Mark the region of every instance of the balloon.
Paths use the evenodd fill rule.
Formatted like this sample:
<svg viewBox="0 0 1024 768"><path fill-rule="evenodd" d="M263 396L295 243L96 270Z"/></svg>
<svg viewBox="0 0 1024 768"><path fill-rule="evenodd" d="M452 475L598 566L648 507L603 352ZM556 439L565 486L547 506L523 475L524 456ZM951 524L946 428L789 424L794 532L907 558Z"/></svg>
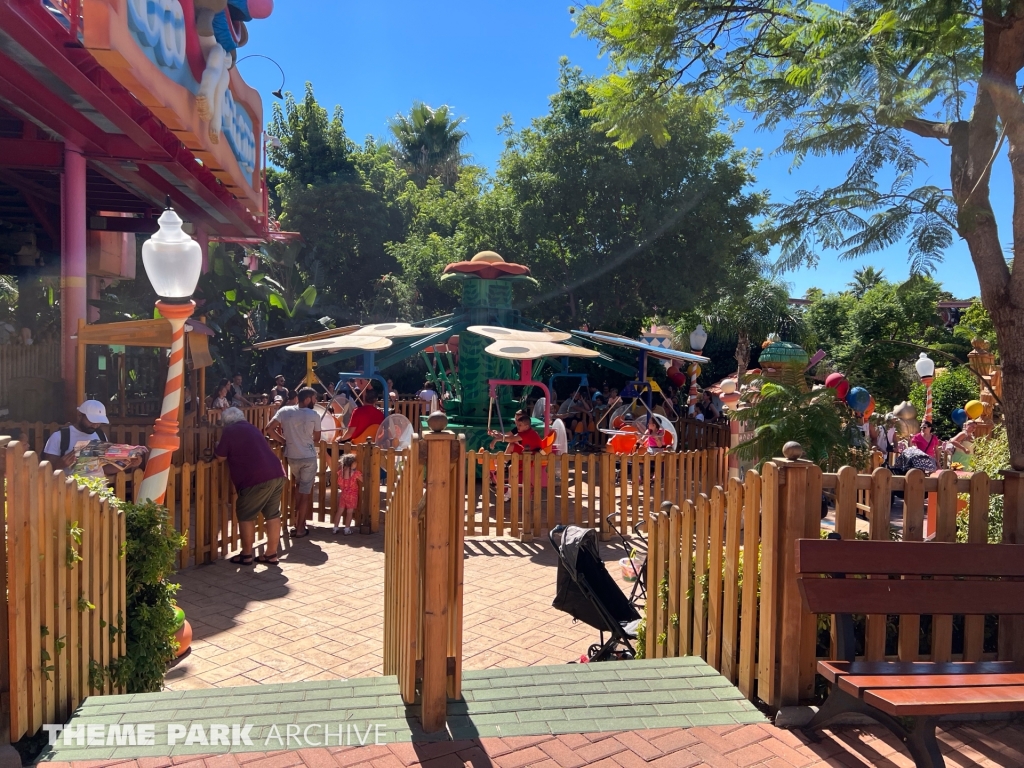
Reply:
<svg viewBox="0 0 1024 768"><path fill-rule="evenodd" d="M871 395L862 387L855 387L848 392L846 399L847 404L855 413L864 413L870 402Z"/></svg>
<svg viewBox="0 0 1024 768"><path fill-rule="evenodd" d="M968 419L968 414L964 409L958 408L952 411L951 415L951 419L955 425L959 427L964 425Z"/></svg>
<svg viewBox="0 0 1024 768"><path fill-rule="evenodd" d="M869 396L869 402L863 413L865 418L870 417L874 413L876 405L873 396Z"/></svg>
<svg viewBox="0 0 1024 768"><path fill-rule="evenodd" d="M966 403L964 410L970 419L975 419L980 417L984 412L984 406L979 400L972 400Z"/></svg>
<svg viewBox="0 0 1024 768"><path fill-rule="evenodd" d="M837 372L828 375L825 382L826 387L836 390L836 397L844 401L849 391L850 386L843 374Z"/></svg>

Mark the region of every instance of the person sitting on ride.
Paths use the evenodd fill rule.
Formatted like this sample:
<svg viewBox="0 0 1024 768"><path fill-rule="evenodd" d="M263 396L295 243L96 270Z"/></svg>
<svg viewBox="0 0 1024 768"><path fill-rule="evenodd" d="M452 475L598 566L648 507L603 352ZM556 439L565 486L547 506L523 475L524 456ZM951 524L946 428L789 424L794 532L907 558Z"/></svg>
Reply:
<svg viewBox="0 0 1024 768"><path fill-rule="evenodd" d="M505 454L521 454L525 452L535 453L541 450L543 446L541 438L533 429L529 413L524 410L518 410L515 416L515 431L507 433L492 430L488 433L492 438L490 449L494 450L496 443L501 442L507 443Z"/></svg>
<svg viewBox="0 0 1024 768"><path fill-rule="evenodd" d="M647 449L648 453L656 453L665 448L665 431L661 426L656 417L650 415L647 425L644 437L644 444Z"/></svg>

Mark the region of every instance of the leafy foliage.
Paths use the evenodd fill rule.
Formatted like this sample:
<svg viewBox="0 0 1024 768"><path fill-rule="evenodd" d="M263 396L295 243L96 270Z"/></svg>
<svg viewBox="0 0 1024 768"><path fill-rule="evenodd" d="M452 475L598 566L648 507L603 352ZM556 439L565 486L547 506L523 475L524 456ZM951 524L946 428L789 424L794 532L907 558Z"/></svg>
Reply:
<svg viewBox="0 0 1024 768"><path fill-rule="evenodd" d="M905 399L917 377L912 365L921 351L916 345L929 345L955 341L943 327L936 310L937 301L948 296L937 282L929 278L918 278L900 286L881 279L858 297L855 291L815 295L804 316L808 349L821 348L826 352L828 364L835 370L842 371L853 384L865 387L875 397L878 409L887 408ZM966 362L966 351L961 344L952 348L962 352Z"/></svg>
<svg viewBox="0 0 1024 768"><path fill-rule="evenodd" d="M833 389L806 391L800 386L775 382L762 379L753 384L755 391L744 394L743 401L747 407L732 411L729 418L752 423L755 436L732 449L744 460L757 461L759 467L772 458L782 456L782 447L789 441L799 442L805 452L803 457L832 472L843 465L862 466L865 460L867 447L864 443L863 434L850 419L852 415L847 407L836 398Z"/></svg>
<svg viewBox="0 0 1024 768"><path fill-rule="evenodd" d="M585 322L601 327L635 332L644 318L660 313L680 312L714 299L737 263L754 262L759 253L749 240L753 233L751 218L762 212L763 197L747 192L754 158L734 149L731 138L721 130L722 113L712 100L677 96L666 104L666 117L673 137L661 144L641 139L625 150L595 129L598 121L587 113L594 103L589 88L591 81L563 59L558 91L551 99L550 111L519 132L506 125L507 143L485 211L489 217L486 231L505 243L502 254L529 266L542 287L527 303L531 310L556 324L576 328Z"/></svg>
<svg viewBox="0 0 1024 768"><path fill-rule="evenodd" d="M396 141L396 150L402 166L419 188L425 186L429 179L437 179L446 187L452 186L458 178L460 169L466 157L461 150L462 145L469 135L459 127L464 123L464 117L454 117L447 104L435 109L421 102L415 102L409 114L398 114L389 121L389 128Z"/></svg>
<svg viewBox="0 0 1024 768"><path fill-rule="evenodd" d="M971 342L974 338L979 337L990 343L990 350L998 354L998 341L991 317L979 299L975 299L973 303L963 313L953 331L956 337L966 342Z"/></svg>
<svg viewBox="0 0 1024 768"><path fill-rule="evenodd" d="M989 436L979 438L975 441L971 460L971 468L975 471L983 471L992 479L997 479L1002 471L1010 468L1010 452L1006 431L1003 426L998 426ZM1004 498L1002 494L994 494L989 496L989 506L987 526L987 542L992 543L1002 542L1003 528ZM957 513L957 540L963 542L968 541L969 527L969 508Z"/></svg>
<svg viewBox="0 0 1024 768"><path fill-rule="evenodd" d="M175 621L173 596L178 585L167 582L167 577L175 568L177 553L185 544L185 537L174 529L166 508L149 502L143 504L125 504L127 544L126 559L126 655L111 662L110 671L113 679L130 693L152 692L162 690L166 666L174 657L176 646L173 640Z"/></svg>
<svg viewBox="0 0 1024 768"><path fill-rule="evenodd" d="M932 389L934 432L944 439L949 439L961 430L950 419L953 410L964 406L967 401L978 398L980 389L978 380L965 365L949 369L934 378ZM917 410L919 418L923 418L925 412L926 390L922 383L918 383L911 391L909 398Z"/></svg>

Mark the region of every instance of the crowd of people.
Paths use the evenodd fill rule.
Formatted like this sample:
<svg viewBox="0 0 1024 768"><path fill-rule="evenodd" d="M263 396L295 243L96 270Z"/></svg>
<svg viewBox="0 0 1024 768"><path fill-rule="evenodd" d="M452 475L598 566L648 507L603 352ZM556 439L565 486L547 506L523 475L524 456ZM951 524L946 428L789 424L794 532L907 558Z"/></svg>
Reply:
<svg viewBox="0 0 1024 768"><path fill-rule="evenodd" d="M895 414L891 412L878 418L869 420L866 429L870 446L881 453L884 458L885 465L901 473L914 468L933 473L941 465L966 468L970 465L977 425L976 421L967 421L958 433L946 441L935 433L933 424L926 420L921 422L917 432L908 435L907 428Z"/></svg>

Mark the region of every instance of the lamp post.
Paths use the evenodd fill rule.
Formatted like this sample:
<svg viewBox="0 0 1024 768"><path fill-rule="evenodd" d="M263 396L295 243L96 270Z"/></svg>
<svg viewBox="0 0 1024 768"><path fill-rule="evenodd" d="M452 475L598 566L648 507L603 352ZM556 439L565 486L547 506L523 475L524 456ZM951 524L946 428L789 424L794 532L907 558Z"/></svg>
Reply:
<svg viewBox="0 0 1024 768"><path fill-rule="evenodd" d="M191 297L195 290L201 272L202 256L200 245L183 231L181 218L168 206L159 219L159 231L143 244L142 254L145 270L159 298L155 305L162 316L168 320L172 329L172 338L164 396L160 415L148 440L150 452L139 494L139 500L151 500L159 504L164 502L172 454L180 445L177 421L184 375L184 323L191 316L196 306Z"/></svg>
<svg viewBox="0 0 1024 768"><path fill-rule="evenodd" d="M700 365L694 362L689 365L688 371L691 377L688 401L688 416L693 417L695 412L697 397L697 379L701 371ZM702 352L707 340L707 333L702 324L698 324L695 330L690 333L689 338L691 352L699 356Z"/></svg>
<svg viewBox="0 0 1024 768"><path fill-rule="evenodd" d="M916 371L924 384L926 388L926 402L924 420L930 423L932 420L932 386L935 366L934 362L928 357L926 353L922 352L915 364Z"/></svg>

